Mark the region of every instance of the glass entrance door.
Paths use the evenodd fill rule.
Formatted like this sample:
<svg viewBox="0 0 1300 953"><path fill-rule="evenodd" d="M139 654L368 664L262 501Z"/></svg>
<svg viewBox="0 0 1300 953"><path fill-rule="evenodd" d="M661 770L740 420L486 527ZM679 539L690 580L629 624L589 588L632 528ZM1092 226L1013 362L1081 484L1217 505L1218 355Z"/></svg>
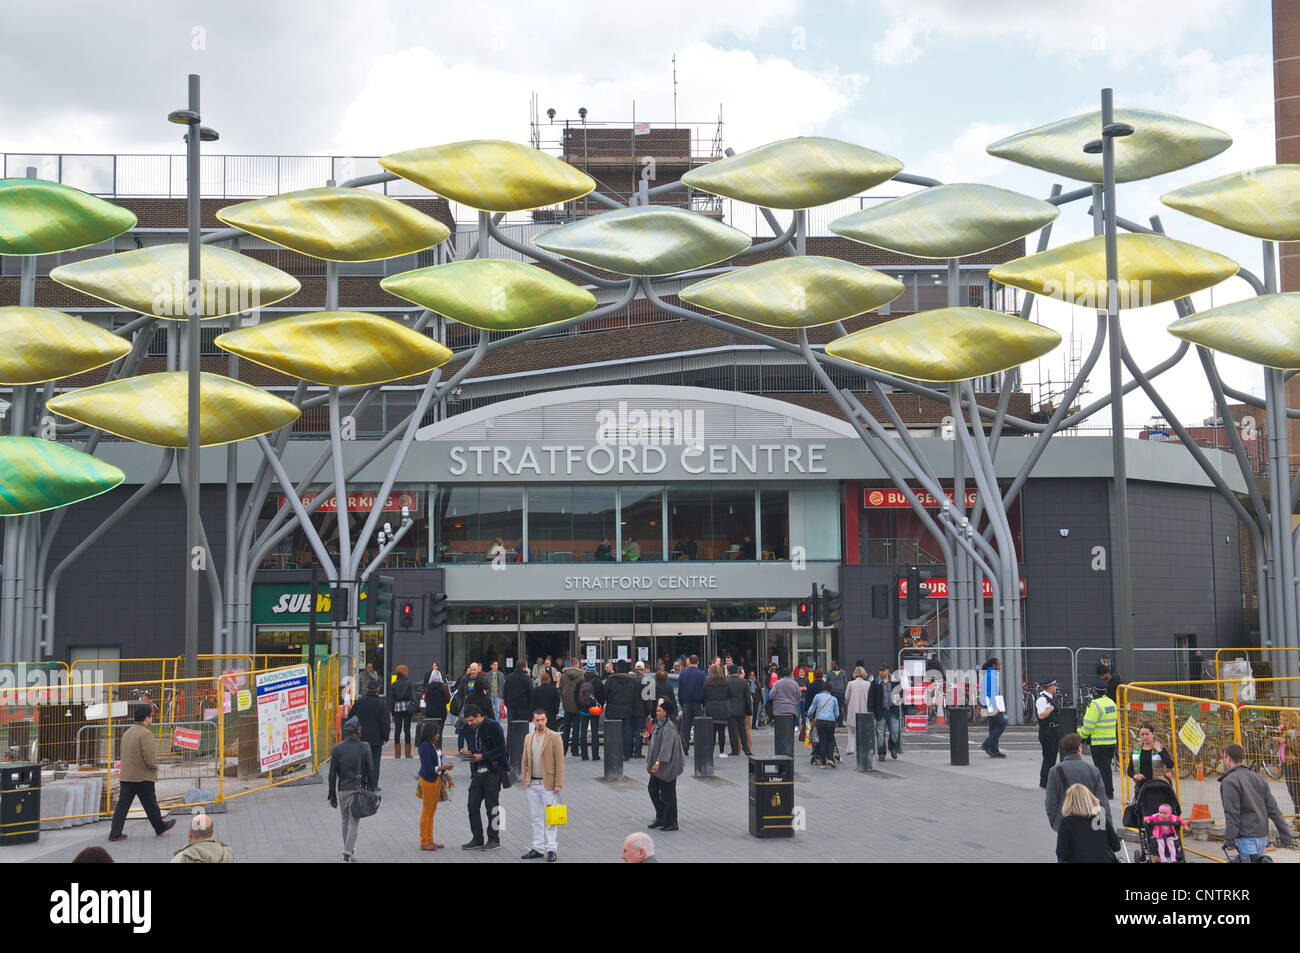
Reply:
<svg viewBox="0 0 1300 953"><path fill-rule="evenodd" d="M528 630L521 633L525 648L525 656L529 661L530 667L539 661L544 663L547 658L551 658L554 671L561 671L565 658L569 658L571 653L572 629L562 630Z"/></svg>

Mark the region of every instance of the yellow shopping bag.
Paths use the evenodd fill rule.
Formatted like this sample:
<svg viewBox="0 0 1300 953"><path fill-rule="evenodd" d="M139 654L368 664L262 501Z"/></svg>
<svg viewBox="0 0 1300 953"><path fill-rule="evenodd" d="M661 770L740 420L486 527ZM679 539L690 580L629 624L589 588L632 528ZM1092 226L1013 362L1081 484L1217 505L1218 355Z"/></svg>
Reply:
<svg viewBox="0 0 1300 953"><path fill-rule="evenodd" d="M545 821L547 826L563 826L567 825L567 806L562 803L554 805L547 805L545 808Z"/></svg>

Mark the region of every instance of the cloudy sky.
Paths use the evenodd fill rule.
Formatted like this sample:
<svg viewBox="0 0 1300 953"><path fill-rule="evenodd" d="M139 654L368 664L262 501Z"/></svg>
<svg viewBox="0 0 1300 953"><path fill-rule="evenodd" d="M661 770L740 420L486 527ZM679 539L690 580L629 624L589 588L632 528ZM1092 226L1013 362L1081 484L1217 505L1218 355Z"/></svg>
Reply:
<svg viewBox="0 0 1300 953"><path fill-rule="evenodd" d="M1164 110L1223 129L1235 139L1227 153L1191 169L1120 187L1119 213L1140 222L1159 212L1170 235L1220 250L1259 273L1259 245L1162 207L1158 196L1180 185L1274 161L1271 14L1268 0L1089 0L689 0L662 0L645 6L581 0L517 2L229 0L219 4L146 0L115 4L47 1L7 5L0 47L0 152L178 152L177 129L164 121L167 112L184 104L187 72L202 74L204 120L221 131L220 153L371 155L465 138L496 137L527 141L531 94L566 118L585 105L592 121L638 119L664 121L673 117L672 55L677 55L677 116L709 123L722 114L724 142L739 151L792 135L827 134L901 157L909 171L949 181L984 182L1046 197L1054 178L987 156L984 146L1010 133L1097 108L1099 88L1113 86L1117 105ZM1126 334L1138 359L1150 366L1173 348L1163 328L1175 317L1171 304L1125 314ZM1189 357L1161 385L1185 420L1197 423L1212 411L1197 362ZM1037 318L1068 335L1073 322L1085 351L1091 340L1091 313L1042 308ZM1063 211L1052 244L1092 234L1084 202ZM1262 393L1255 369L1225 360L1226 377L1242 388ZM1062 378L1064 349L1026 372L1026 380ZM1215 305L1246 295L1245 284L1234 278L1212 292ZM1128 399L1129 423L1143 423L1154 411L1144 399ZM1095 395L1107 388L1104 359L1090 386Z"/></svg>

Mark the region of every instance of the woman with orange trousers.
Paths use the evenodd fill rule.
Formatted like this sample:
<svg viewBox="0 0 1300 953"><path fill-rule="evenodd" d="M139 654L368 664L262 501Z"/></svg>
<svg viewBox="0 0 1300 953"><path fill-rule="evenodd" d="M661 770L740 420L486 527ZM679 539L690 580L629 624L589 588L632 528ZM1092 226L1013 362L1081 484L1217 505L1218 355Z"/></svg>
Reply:
<svg viewBox="0 0 1300 953"><path fill-rule="evenodd" d="M445 786L451 781L442 776L454 766L445 762L441 750L441 722L427 721L422 724L419 747L421 765L419 773L419 790L422 804L420 818L420 849L432 851L443 848L443 844L436 843L433 838L434 816Z"/></svg>

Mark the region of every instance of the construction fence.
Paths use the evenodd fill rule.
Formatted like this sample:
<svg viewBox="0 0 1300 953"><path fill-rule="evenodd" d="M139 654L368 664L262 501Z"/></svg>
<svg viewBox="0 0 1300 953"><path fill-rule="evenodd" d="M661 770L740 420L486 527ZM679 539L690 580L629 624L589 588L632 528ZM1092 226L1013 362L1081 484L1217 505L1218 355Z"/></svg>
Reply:
<svg viewBox="0 0 1300 953"><path fill-rule="evenodd" d="M217 805L286 783L313 779L339 737L344 685L355 682L355 660L334 655L310 665L297 656L223 656L204 659L205 674L197 678L178 677L184 659L114 660L122 672L143 678L106 682L89 666L49 666L20 685L0 687L0 721L9 742L5 761L41 764L41 829L54 829L93 823L112 816L118 800L122 737L144 705L149 707L157 761L156 797L164 812ZM137 802L131 816L143 816Z"/></svg>
<svg viewBox="0 0 1300 953"><path fill-rule="evenodd" d="M1220 861L1225 857L1219 846L1225 828L1218 781L1225 771L1224 752L1230 743L1243 745L1244 766L1266 779L1282 814L1294 824L1300 815L1300 706L1274 704L1300 696L1300 679L1254 678L1134 683L1119 686L1118 693L1120 746L1118 751L1119 787L1123 804L1132 802L1135 788L1129 769L1140 746L1139 730L1148 725L1161 745L1166 766L1172 756L1173 765L1166 778L1173 784L1185 819L1192 825L1184 844L1189 851Z"/></svg>

